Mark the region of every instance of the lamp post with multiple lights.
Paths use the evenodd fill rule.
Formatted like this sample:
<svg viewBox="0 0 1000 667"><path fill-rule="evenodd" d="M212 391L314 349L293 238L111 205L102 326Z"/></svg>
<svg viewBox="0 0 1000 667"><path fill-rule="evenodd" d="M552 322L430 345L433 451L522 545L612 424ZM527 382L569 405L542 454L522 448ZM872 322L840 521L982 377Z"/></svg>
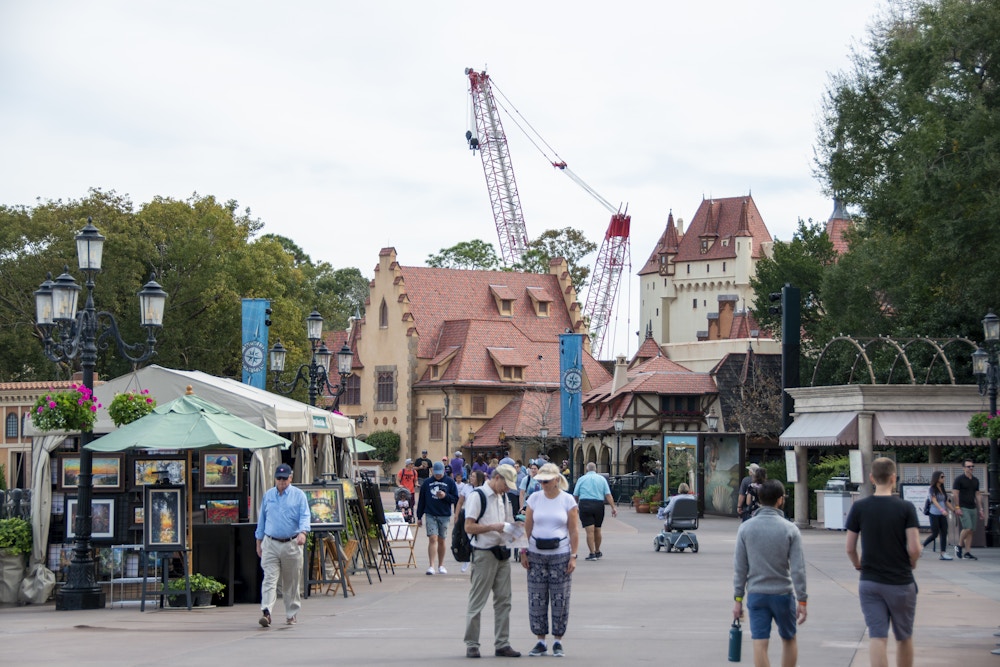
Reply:
<svg viewBox="0 0 1000 667"><path fill-rule="evenodd" d="M339 406L339 401L346 389L346 382L352 373L353 354L346 342L337 353L337 372L340 378L340 384L331 384L329 378L330 362L333 355L326 346L325 342L321 342L324 320L315 309L306 319L307 335L312 347L311 363L301 365L293 379L286 383L281 380L280 375L284 372L287 350L278 340L269 352L271 368L273 375L272 387L277 392L286 395L290 394L304 381L308 383L309 404L315 406L319 396L327 393L335 398L332 410L336 411Z"/></svg>
<svg viewBox="0 0 1000 667"><path fill-rule="evenodd" d="M990 310L982 321L984 332L984 343L972 355L973 372L978 380L980 394L989 397L989 415L994 418L997 414L997 397L1000 380L1000 362L998 352L1000 348L1000 318ZM989 518L986 531L992 547L1000 547L1000 477L1000 449L997 439L990 437L989 450L988 477L989 492L988 499Z"/></svg>
<svg viewBox="0 0 1000 667"><path fill-rule="evenodd" d="M126 343L121 337L117 322L111 313L96 310L93 297L95 275L101 271L104 238L88 217L87 225L75 236L79 268L85 274L87 294L84 309L77 310L80 287L66 269L54 282L48 277L35 293L36 321L41 334L45 355L55 363L66 363L79 358L84 387L93 392L98 349L105 349L113 343L121 356L134 364L145 362L155 354L156 332L161 328L167 294L152 277L138 293L140 304L140 323L147 331L146 342L134 344ZM88 431L81 433L74 548L65 583L56 593L56 608L60 610L96 609L105 607L104 592L96 582L92 545L92 452L85 447L93 440L93 434Z"/></svg>

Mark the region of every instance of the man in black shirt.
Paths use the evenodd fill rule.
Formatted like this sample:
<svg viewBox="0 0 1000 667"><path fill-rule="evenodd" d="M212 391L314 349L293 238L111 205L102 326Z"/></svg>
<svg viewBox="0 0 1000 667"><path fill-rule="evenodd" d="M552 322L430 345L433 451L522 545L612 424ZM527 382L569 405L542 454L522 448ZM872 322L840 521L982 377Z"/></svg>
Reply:
<svg viewBox="0 0 1000 667"><path fill-rule="evenodd" d="M428 457L428 451L422 449L421 456L414 461L414 468L417 472L418 477L418 481L421 485L429 476L433 462Z"/></svg>
<svg viewBox="0 0 1000 667"><path fill-rule="evenodd" d="M847 537L846 548L847 554L855 568L861 572L858 590L859 599L870 639L870 662L871 666L888 665L887 641L890 622L897 644L897 667L912 667L914 656L912 636L916 604L917 588L913 572L921 553L918 523L915 506L896 496L896 463L885 457L873 460L870 477L876 488L874 495L862 499L853 504L846 520ZM861 555L857 554L860 536Z"/></svg>
<svg viewBox="0 0 1000 667"><path fill-rule="evenodd" d="M964 473L956 478L953 484L954 503L956 514L961 523L961 530L958 542L955 546L956 557L962 559L964 550L964 559L979 560L969 551L978 519L984 519L984 513L981 502L981 496L979 480L973 475L975 463L967 458L963 463Z"/></svg>

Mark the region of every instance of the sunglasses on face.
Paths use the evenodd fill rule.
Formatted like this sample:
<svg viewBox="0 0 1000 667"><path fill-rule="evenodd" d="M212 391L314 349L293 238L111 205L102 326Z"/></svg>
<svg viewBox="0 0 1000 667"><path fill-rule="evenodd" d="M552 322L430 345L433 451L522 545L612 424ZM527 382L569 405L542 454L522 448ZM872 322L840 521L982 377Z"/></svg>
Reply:
<svg viewBox="0 0 1000 667"><path fill-rule="evenodd" d="M964 467L967 469L972 469L976 466L972 465L965 465Z"/></svg>

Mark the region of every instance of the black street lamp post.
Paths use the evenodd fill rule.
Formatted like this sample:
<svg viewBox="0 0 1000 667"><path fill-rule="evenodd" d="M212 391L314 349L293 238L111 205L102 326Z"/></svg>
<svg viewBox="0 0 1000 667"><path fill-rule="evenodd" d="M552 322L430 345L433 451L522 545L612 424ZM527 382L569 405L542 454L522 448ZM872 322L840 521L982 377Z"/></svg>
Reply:
<svg viewBox="0 0 1000 667"><path fill-rule="evenodd" d="M541 455L547 454L547 438L549 433L549 429L543 426L539 430L539 434L541 441L541 449L539 453Z"/></svg>
<svg viewBox="0 0 1000 667"><path fill-rule="evenodd" d="M1000 363L998 363L998 348L1000 348L1000 318L990 310L982 321L984 329L984 347L980 347L972 354L973 372L978 378L980 395L988 395L990 416L994 418L997 414L997 397L1000 380ZM997 439L991 437L989 447L988 481L989 487L988 504L989 518L986 531L991 547L1000 547L1000 489L1000 449Z"/></svg>
<svg viewBox="0 0 1000 667"><path fill-rule="evenodd" d="M613 424L617 439L616 448L617 476L621 476L621 460L620 455L621 437L625 424L625 419L620 415L614 419Z"/></svg>
<svg viewBox="0 0 1000 667"><path fill-rule="evenodd" d="M306 319L307 329L307 336L311 343L312 353L310 363L301 365L294 379L287 383L281 382L280 375L284 371L287 351L278 340L270 351L270 361L273 374L273 390L285 395L291 394L303 380L308 382L309 405L315 406L319 395L328 393L335 398L332 410L336 411L339 406L339 401L346 389L346 381L352 374L353 353L345 343L337 354L337 371L340 378L340 384L331 384L329 380L329 368L332 355L322 340L323 319L315 309Z"/></svg>
<svg viewBox="0 0 1000 667"><path fill-rule="evenodd" d="M79 267L86 277L87 298L83 310L77 310L80 287L66 269L56 280L46 279L35 293L37 324L41 332L45 355L55 363L67 362L79 358L82 371L83 386L93 392L98 348L104 349L113 343L121 356L135 364L143 363L155 354L156 331L161 328L167 294L152 277L138 294L140 302L140 324L148 331L145 343L128 344L121 337L116 320L110 312L96 312L93 296L95 276L101 269L104 238L89 218L87 224L76 237ZM92 452L85 447L94 439L91 431L81 433L74 548L65 583L56 593L56 610L99 609L105 606L104 594L96 580L92 546Z"/></svg>

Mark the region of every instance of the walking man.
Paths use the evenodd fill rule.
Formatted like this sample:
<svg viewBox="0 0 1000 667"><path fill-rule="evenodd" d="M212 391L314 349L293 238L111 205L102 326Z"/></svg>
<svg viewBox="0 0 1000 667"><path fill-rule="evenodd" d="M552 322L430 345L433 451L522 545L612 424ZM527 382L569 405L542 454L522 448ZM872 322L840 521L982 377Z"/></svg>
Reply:
<svg viewBox="0 0 1000 667"><path fill-rule="evenodd" d="M979 480L973 474L975 465L972 460L966 459L963 463L963 474L958 476L953 483L953 488L955 512L961 523L961 530L958 542L955 546L956 557L960 559L979 560L970 552L973 535L977 524L977 518L981 520L984 516Z"/></svg>
<svg viewBox="0 0 1000 667"><path fill-rule="evenodd" d="M737 514L743 522L750 518L750 513L746 511L745 504L746 496L749 488L754 479L755 474L759 466L755 463L751 463L747 466L748 474L741 481L738 493L737 510Z"/></svg>
<svg viewBox="0 0 1000 667"><path fill-rule="evenodd" d="M472 539L472 571L464 639L467 648L466 658L480 658L480 625L481 613L491 592L493 596L495 656L500 657L520 657L520 653L511 647L509 641L509 620L511 605L510 549L504 547L504 529L514 521L508 493L517 489L515 469L509 465L499 465L489 480L478 489L483 493L469 493L465 505L466 516L465 529ZM484 503L485 507L482 518L476 522Z"/></svg>
<svg viewBox="0 0 1000 667"><path fill-rule="evenodd" d="M613 518L617 516L617 510L606 479L596 472L596 465L593 461L586 464L586 472L577 482L574 488L574 495L578 501L581 523L585 529L589 553L586 560L591 561L599 559L603 555L601 551L602 537L601 530L605 514L605 503L610 504Z"/></svg>
<svg viewBox="0 0 1000 667"><path fill-rule="evenodd" d="M421 485L417 508L417 526L421 526L426 515L427 523L429 567L425 574L448 574L443 564L446 548L447 529L451 520L452 508L458 501L458 489L453 478L445 475L445 465L441 462L434 462L432 470L434 474ZM435 569L435 559L439 565Z"/></svg>
<svg viewBox="0 0 1000 667"><path fill-rule="evenodd" d="M861 573L858 591L861 607L870 637L870 664L874 667L888 667L887 641L890 622L897 644L896 667L912 667L914 658L912 636L916 605L917 587L912 573L921 554L918 521L914 505L897 497L895 493L897 479L895 463L889 458L876 458L872 463L870 477L876 488L874 495L859 500L853 504L846 520L847 537L846 548L848 558ZM857 553L860 535L861 556Z"/></svg>
<svg viewBox="0 0 1000 667"><path fill-rule="evenodd" d="M271 626L271 612L276 602L276 586L280 576L287 625L294 625L297 621L297 613L301 606L301 579L303 559L303 550L310 527L310 512L307 499L304 493L290 483L292 471L288 465L280 464L275 471L275 486L267 490L262 500L255 534L257 555L261 558L261 564L264 574L261 590L261 604L262 614L258 624L265 628Z"/></svg>
<svg viewBox="0 0 1000 667"><path fill-rule="evenodd" d="M807 600L805 562L799 529L785 518L782 509L784 502L784 486L777 480L768 480L762 487L760 493L761 508L755 516L740 525L737 533L734 560L734 620L742 617L745 594L753 645L755 667L769 667L768 648L772 622L776 625L782 641L782 667L795 667L797 663L796 625L805 623L807 615Z"/></svg>

